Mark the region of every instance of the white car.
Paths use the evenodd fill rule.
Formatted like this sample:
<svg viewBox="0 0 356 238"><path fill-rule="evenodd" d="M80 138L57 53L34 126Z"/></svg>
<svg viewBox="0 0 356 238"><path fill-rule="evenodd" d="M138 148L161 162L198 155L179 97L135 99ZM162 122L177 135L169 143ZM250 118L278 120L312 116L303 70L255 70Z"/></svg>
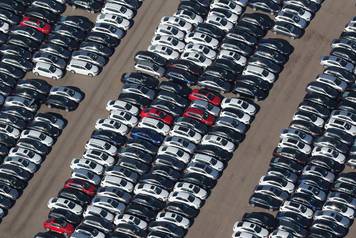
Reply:
<svg viewBox="0 0 356 238"><path fill-rule="evenodd" d="M122 123L131 128L136 126L138 122L138 121L137 117L134 116L130 113L126 111L122 110L112 110L109 116L110 119L116 120Z"/></svg>
<svg viewBox="0 0 356 238"><path fill-rule="evenodd" d="M115 3L107 2L101 10L101 13L105 14L109 14L118 15L123 17L129 20L133 18L135 15L135 13L130 9L126 7L121 4Z"/></svg>
<svg viewBox="0 0 356 238"><path fill-rule="evenodd" d="M70 72L76 74L74 73L85 75L87 75L91 77L97 76L100 72L100 68L96 65L92 63L81 60L73 59L71 59L69 63L66 67L66 70Z"/></svg>
<svg viewBox="0 0 356 238"><path fill-rule="evenodd" d="M335 211L348 218L351 220L353 220L355 216L355 211L354 209L347 206L341 203L334 202L330 202L328 201L323 205L322 210L331 211Z"/></svg>
<svg viewBox="0 0 356 238"><path fill-rule="evenodd" d="M149 61L145 60L139 60L135 63L134 68L139 72L140 72L151 75L157 78L159 78L163 76L165 71L165 68L159 65Z"/></svg>
<svg viewBox="0 0 356 238"><path fill-rule="evenodd" d="M250 75L259 77L264 80L270 83L274 83L276 79L276 75L269 71L261 67L257 66L247 65L247 67L243 70L242 75Z"/></svg>
<svg viewBox="0 0 356 238"><path fill-rule="evenodd" d="M135 106L130 103L120 100L109 100L106 105L106 110L110 112L113 111L118 111L120 110L125 111L135 116L137 116L139 112L139 108Z"/></svg>
<svg viewBox="0 0 356 238"><path fill-rule="evenodd" d="M202 54L197 52L185 52L181 55L181 59L184 59L192 62L201 67L205 68L212 64L212 60L206 57Z"/></svg>
<svg viewBox="0 0 356 238"><path fill-rule="evenodd" d="M211 156L199 153L195 153L191 160L191 162L198 162L207 164L214 169L220 172L222 172L225 166L224 167L224 163L217 159Z"/></svg>
<svg viewBox="0 0 356 238"><path fill-rule="evenodd" d="M184 32L180 30L176 27L164 23L160 23L156 29L155 31L155 35L163 35L172 36L180 40L184 40L185 34Z"/></svg>
<svg viewBox="0 0 356 238"><path fill-rule="evenodd" d="M97 32L105 34L120 40L121 39L124 37L125 33L125 31L121 28L111 24L103 23L96 23L94 27L92 28L92 32Z"/></svg>
<svg viewBox="0 0 356 238"><path fill-rule="evenodd" d="M241 122L245 124L246 125L250 125L253 119L250 115L240 110L234 110L228 111L230 110L222 110L219 116L222 117L228 117L236 119Z"/></svg>
<svg viewBox="0 0 356 238"><path fill-rule="evenodd" d="M293 148L298 150L305 154L309 154L311 151L311 146L299 140L292 138L282 138L279 143L278 146L279 147L284 147Z"/></svg>
<svg viewBox="0 0 356 238"><path fill-rule="evenodd" d="M191 223L189 219L177 213L163 211L159 213L158 213L155 220L159 222L167 222L172 223L184 229L188 229Z"/></svg>
<svg viewBox="0 0 356 238"><path fill-rule="evenodd" d="M135 216L128 214L118 214L115 216L114 223L117 227L120 224L131 224L135 225L139 228L143 230L147 229L148 223L145 221Z"/></svg>
<svg viewBox="0 0 356 238"><path fill-rule="evenodd" d="M295 185L293 183L283 179L282 177L281 180L283 181L276 181L276 179L274 178L279 178L281 177L274 177L266 176L262 176L260 179L258 184L263 186L265 185L277 187L289 193L289 194L293 193L294 189L295 189Z"/></svg>
<svg viewBox="0 0 356 238"><path fill-rule="evenodd" d="M208 192L204 189L194 184L186 182L177 182L174 187L173 191L176 192L187 192L202 200L204 200L207 198L208 194Z"/></svg>
<svg viewBox="0 0 356 238"><path fill-rule="evenodd" d="M295 202L291 201L285 201L281 207L280 207L279 211L284 212L292 212L297 213L304 217L308 219L312 219L313 217L313 210L306 206L300 203Z"/></svg>
<svg viewBox="0 0 356 238"><path fill-rule="evenodd" d="M115 199L103 196L98 196L97 194L92 200L92 205L103 208L113 213L122 214L124 211L126 207L127 206L123 203L116 200Z"/></svg>
<svg viewBox="0 0 356 238"><path fill-rule="evenodd" d="M192 31L193 27L193 25L187 21L177 16L164 16L166 17L162 17L161 22L166 24L171 25L178 28L180 30L186 33L186 34Z"/></svg>
<svg viewBox="0 0 356 238"><path fill-rule="evenodd" d="M188 174L191 173L199 174L206 177L216 180L220 177L220 172L212 167L208 164L199 162L193 162L193 161L188 164L186 169L185 169L184 173Z"/></svg>
<svg viewBox="0 0 356 238"><path fill-rule="evenodd" d="M181 137L187 139L192 142L196 144L197 144L201 141L202 135L191 128L186 127L177 125L175 125L171 131L169 133L170 136L176 136Z"/></svg>
<svg viewBox="0 0 356 238"><path fill-rule="evenodd" d="M41 164L43 160L41 156L41 155L38 154L30 150L19 147L12 147L9 152L8 155L8 156L13 157L19 157L24 158L35 164L39 165Z"/></svg>
<svg viewBox="0 0 356 238"><path fill-rule="evenodd" d="M95 216L103 218L108 221L113 222L114 218L114 214L111 213L102 208L91 205L89 205L88 207L87 205L85 212L84 210L83 216L84 218L90 216Z"/></svg>
<svg viewBox="0 0 356 238"><path fill-rule="evenodd" d="M206 22L215 26L219 28L220 29L224 30L226 32L230 31L233 28L234 24L229 21L224 17L213 14L209 14L207 18L206 17Z"/></svg>
<svg viewBox="0 0 356 238"><path fill-rule="evenodd" d="M51 198L50 198L47 205L49 209L64 209L73 213L77 215L81 215L83 211L83 207L75 203L68 199L53 197Z"/></svg>
<svg viewBox="0 0 356 238"><path fill-rule="evenodd" d="M8 23L4 21L0 20L0 32L5 33L3 34L7 34L9 32L10 28L10 27L9 23Z"/></svg>
<svg viewBox="0 0 356 238"><path fill-rule="evenodd" d="M257 235L258 237L263 238L267 238L269 233L269 231L265 228L257 224L249 222L238 221L234 224L233 229L234 232L242 231L249 232Z"/></svg>
<svg viewBox="0 0 356 238"><path fill-rule="evenodd" d="M346 160L346 156L343 154L332 148L327 147L315 146L314 147L311 154L313 156L318 156L327 157L332 159L338 163L340 164L344 164Z"/></svg>
<svg viewBox="0 0 356 238"><path fill-rule="evenodd" d="M217 58L220 59L226 59L231 60L235 63L241 66L245 66L247 63L247 61L246 57L236 52L229 50L221 49Z"/></svg>
<svg viewBox="0 0 356 238"><path fill-rule="evenodd" d="M104 166L110 166L114 165L115 161L115 158L105 152L101 151L97 149L88 149L84 152L83 157L85 159L92 160L99 164L103 165Z"/></svg>
<svg viewBox="0 0 356 238"><path fill-rule="evenodd" d="M0 124L0 130L3 134L4 133L9 136L15 139L18 139L20 136L20 130L10 125L2 124Z"/></svg>
<svg viewBox="0 0 356 238"><path fill-rule="evenodd" d="M241 8L247 5L246 1L227 1L215 0L211 3L210 8L211 9L222 9L230 11L236 13L236 14L241 15L243 11L243 8Z"/></svg>
<svg viewBox="0 0 356 238"><path fill-rule="evenodd" d="M168 135L169 131L170 131L170 127L166 124L156 119L145 117L139 122L138 127L141 128L145 128L152 129L158 133L159 133L165 136Z"/></svg>
<svg viewBox="0 0 356 238"><path fill-rule="evenodd" d="M199 209L202 205L202 200L201 200L197 197L194 196L194 195L187 192L182 192L184 191L178 192L174 192L176 191L172 192L171 192L168 198L169 203L170 202L173 202L182 203L187 205L196 209Z"/></svg>
<svg viewBox="0 0 356 238"><path fill-rule="evenodd" d="M188 153L181 149L176 147L170 146L160 146L158 151L157 154L158 155L168 155L173 157L180 161L181 161L186 164L190 161L190 156Z"/></svg>
<svg viewBox="0 0 356 238"><path fill-rule="evenodd" d="M275 16L276 21L282 22L286 22L296 26L297 27L302 28L300 29L304 29L307 27L308 23L305 19L302 18L297 15L286 12L280 11L276 17Z"/></svg>
<svg viewBox="0 0 356 238"><path fill-rule="evenodd" d="M251 116L253 116L258 112L258 108L247 101L239 98L235 98L234 97L230 98L224 98L221 103L221 108L223 109L228 108L241 110Z"/></svg>
<svg viewBox="0 0 356 238"><path fill-rule="evenodd" d="M54 79L55 80L57 80L63 77L64 73L64 72L62 69L58 68L51 64L41 62L37 62L39 63L36 63L32 71L35 76L41 76Z"/></svg>
<svg viewBox="0 0 356 238"><path fill-rule="evenodd" d="M168 136L164 138L164 140L162 145L167 146L171 146L179 148L190 154L193 154L196 148L196 145L190 141L186 139L180 137Z"/></svg>
<svg viewBox="0 0 356 238"><path fill-rule="evenodd" d="M205 135L202 139L201 144L204 145L212 145L217 146L231 153L235 150L235 144L230 141L222 137L221 137L214 135Z"/></svg>
<svg viewBox="0 0 356 238"><path fill-rule="evenodd" d="M89 170L81 168L77 169L74 169L72 173L71 174L71 178L75 179L79 179L87 181L95 185L99 185L101 179L100 176L99 176L93 172Z"/></svg>
<svg viewBox="0 0 356 238"><path fill-rule="evenodd" d="M133 191L134 187L134 184L125 179L116 176L110 175L105 175L101 181L100 186L103 187L115 187L123 190L129 193Z"/></svg>
<svg viewBox="0 0 356 238"><path fill-rule="evenodd" d="M112 132L118 133L123 136L127 134L129 130L128 126L124 125L124 124L119 122L119 121L108 118L106 119L98 119L95 125L95 129L101 130L99 129L114 131Z"/></svg>
<svg viewBox="0 0 356 238"><path fill-rule="evenodd" d="M356 23L351 21L352 22L350 22L346 25L344 30L347 32L356 32Z"/></svg>
<svg viewBox="0 0 356 238"><path fill-rule="evenodd" d="M216 9L211 9L209 12L208 17L215 16L217 16L225 18L225 19L233 24L236 24L239 18L239 15L233 12L229 11L225 11L223 12L219 9L218 9L214 8Z"/></svg>
<svg viewBox="0 0 356 238"><path fill-rule="evenodd" d="M307 144L311 144L313 140L313 138L311 135L299 130L292 128L286 128L281 130L280 138L294 138L302 141Z"/></svg>
<svg viewBox="0 0 356 238"><path fill-rule="evenodd" d="M316 126L321 128L323 127L325 122L324 119L314 114L309 113L307 114L302 111L297 111L293 116L292 120L299 120L308 121L315 125Z"/></svg>
<svg viewBox="0 0 356 238"><path fill-rule="evenodd" d="M212 60L214 60L216 57L217 53L209 47L202 44L187 43L185 47L184 52L188 52L189 53L194 52L202 54L206 57Z"/></svg>
<svg viewBox="0 0 356 238"><path fill-rule="evenodd" d="M209 47L213 49L217 49L219 45L219 41L217 39L210 36L206 34L198 32L192 32L188 34L187 34L185 38L185 42L187 43L202 44Z"/></svg>
<svg viewBox="0 0 356 238"><path fill-rule="evenodd" d="M151 45L153 46L158 45L169 47L179 52L182 52L184 49L185 45L184 41L179 40L176 38L172 36L162 35L155 35L151 41Z"/></svg>
<svg viewBox="0 0 356 238"><path fill-rule="evenodd" d="M180 55L180 53L172 48L168 46L160 45L151 45L148 47L148 51L153 52L159 55L168 60L174 59L178 59Z"/></svg>
<svg viewBox="0 0 356 238"><path fill-rule="evenodd" d="M22 131L20 138L23 138L32 139L36 140L49 147L53 145L54 142L53 138L45 134L35 130L26 130Z"/></svg>
<svg viewBox="0 0 356 238"><path fill-rule="evenodd" d="M92 160L81 158L83 159L79 159L75 158L71 161L70 167L72 170L81 168L89 170L99 175L103 174L104 170L104 167L101 165L97 163Z"/></svg>
<svg viewBox="0 0 356 238"><path fill-rule="evenodd" d="M324 128L326 129L333 128L337 128L342 130L353 136L356 136L356 126L352 124L349 122L335 118L336 117L331 117L327 123L326 123Z"/></svg>
<svg viewBox="0 0 356 238"><path fill-rule="evenodd" d="M168 191L157 186L149 184L142 183L138 183L135 187L134 190L134 194L137 195L141 194L142 195L151 196L159 200L164 202L167 200L169 193Z"/></svg>
<svg viewBox="0 0 356 238"><path fill-rule="evenodd" d="M30 173L33 174L37 171L38 167L37 165L31 162L25 158L17 157L12 157L8 156L4 158L2 164L9 164L14 165L21 168Z"/></svg>
<svg viewBox="0 0 356 238"><path fill-rule="evenodd" d="M204 21L204 20L201 16L197 14L192 11L188 11L184 9L178 9L174 14L174 16L178 17L185 20L191 24L195 25L195 26Z"/></svg>
<svg viewBox="0 0 356 238"><path fill-rule="evenodd" d="M86 149L90 149L99 150L107 153L112 156L115 156L117 153L117 148L114 146L104 141L99 139L94 139L92 138L86 143L85 148Z"/></svg>
<svg viewBox="0 0 356 238"><path fill-rule="evenodd" d="M203 100L195 100L191 102L190 107L197 108L207 111L210 114L216 117L217 116L218 116L220 112L220 108L216 106L215 106L207 101Z"/></svg>
<svg viewBox="0 0 356 238"><path fill-rule="evenodd" d="M113 14L104 14L102 13L98 15L96 19L96 23L103 23L110 24L114 26L122 29L126 31L130 29L131 25L131 22L125 18L121 16Z"/></svg>
<svg viewBox="0 0 356 238"><path fill-rule="evenodd" d="M284 230L278 229L274 230L271 234L270 232L269 238L294 238L295 236L290 232Z"/></svg>

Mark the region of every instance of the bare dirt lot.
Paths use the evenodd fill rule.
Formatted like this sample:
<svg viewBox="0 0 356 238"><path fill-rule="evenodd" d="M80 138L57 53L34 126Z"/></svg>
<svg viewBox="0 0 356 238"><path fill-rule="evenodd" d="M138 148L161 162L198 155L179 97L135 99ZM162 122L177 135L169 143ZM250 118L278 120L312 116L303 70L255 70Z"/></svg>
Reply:
<svg viewBox="0 0 356 238"><path fill-rule="evenodd" d="M248 199L260 177L266 170L274 147L277 143L280 129L287 126L297 105L305 94L304 88L321 70L319 63L320 56L325 55L329 52L331 40L340 34L345 24L356 13L355 0L330 0L325 2L307 30L305 35L302 39L294 41L295 50L285 68L266 101L261 104L261 110L248 133L246 139L237 151L230 163L188 234L187 238L216 238L231 237L233 223L242 216L245 211L252 210L248 205ZM72 158L80 156L97 119L107 115L105 105L108 100L116 98L121 88L120 75L133 69L133 56L138 51L146 48L161 17L165 15L172 15L178 4L179 0L146 0L135 19L135 24L123 41L100 76L95 78L89 78L68 73L65 77L59 81L47 80L54 85L74 85L79 87L87 94L77 111L62 114L68 119L69 124L57 141L52 151L32 180L22 196L11 210L0 226L0 238L31 238L37 232L42 230L42 222L46 219L48 212L46 205L49 198L56 195L70 174L69 164ZM94 20L95 16L83 11L68 8L65 15L73 15L78 14L87 16ZM349 232L348 238L356 237L356 228Z"/></svg>

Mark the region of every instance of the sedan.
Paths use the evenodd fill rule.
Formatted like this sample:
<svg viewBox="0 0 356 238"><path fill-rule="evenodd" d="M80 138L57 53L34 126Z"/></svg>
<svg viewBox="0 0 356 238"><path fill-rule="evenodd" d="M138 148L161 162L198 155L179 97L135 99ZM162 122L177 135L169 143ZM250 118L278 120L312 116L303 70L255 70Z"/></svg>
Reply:
<svg viewBox="0 0 356 238"><path fill-rule="evenodd" d="M31 17L24 16L22 20L19 24L22 26L26 26L31 27L47 35L49 34L51 30L51 26L47 23L41 20Z"/></svg>

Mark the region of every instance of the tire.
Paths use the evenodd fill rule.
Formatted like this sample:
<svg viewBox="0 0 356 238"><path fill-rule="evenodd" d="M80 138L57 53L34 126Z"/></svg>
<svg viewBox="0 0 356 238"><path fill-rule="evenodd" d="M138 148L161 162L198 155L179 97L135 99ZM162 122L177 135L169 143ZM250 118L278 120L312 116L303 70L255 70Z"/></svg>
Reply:
<svg viewBox="0 0 356 238"><path fill-rule="evenodd" d="M90 73L87 75L90 77L94 77L94 75Z"/></svg>
<svg viewBox="0 0 356 238"><path fill-rule="evenodd" d="M73 70L69 71L73 74L75 74L77 73Z"/></svg>
<svg viewBox="0 0 356 238"><path fill-rule="evenodd" d="M38 74L40 73L36 72L33 74L37 77L40 75Z"/></svg>
<svg viewBox="0 0 356 238"><path fill-rule="evenodd" d="M76 9L78 7L73 4L72 7L74 9Z"/></svg>
<svg viewBox="0 0 356 238"><path fill-rule="evenodd" d="M66 107L65 110L67 112L71 111L69 109L69 108Z"/></svg>
<svg viewBox="0 0 356 238"><path fill-rule="evenodd" d="M54 75L52 78L54 80L58 80L58 77L57 79Z"/></svg>
<svg viewBox="0 0 356 238"><path fill-rule="evenodd" d="M52 108L52 105L51 104L47 104L48 109L49 108Z"/></svg>

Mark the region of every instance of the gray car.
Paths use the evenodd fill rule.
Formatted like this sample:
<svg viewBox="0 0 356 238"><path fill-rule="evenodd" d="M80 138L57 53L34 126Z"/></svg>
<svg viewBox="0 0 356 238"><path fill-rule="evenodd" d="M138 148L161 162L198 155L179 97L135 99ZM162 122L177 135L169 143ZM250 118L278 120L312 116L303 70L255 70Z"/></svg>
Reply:
<svg viewBox="0 0 356 238"><path fill-rule="evenodd" d="M109 60L101 55L100 55L93 52L82 50L77 50L79 51L74 51L72 54L72 59L80 60L95 64L96 65L100 67L103 67L107 62Z"/></svg>

